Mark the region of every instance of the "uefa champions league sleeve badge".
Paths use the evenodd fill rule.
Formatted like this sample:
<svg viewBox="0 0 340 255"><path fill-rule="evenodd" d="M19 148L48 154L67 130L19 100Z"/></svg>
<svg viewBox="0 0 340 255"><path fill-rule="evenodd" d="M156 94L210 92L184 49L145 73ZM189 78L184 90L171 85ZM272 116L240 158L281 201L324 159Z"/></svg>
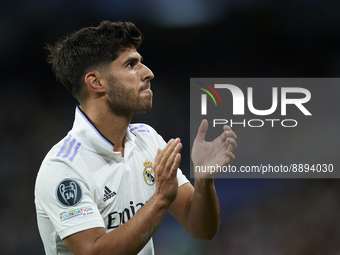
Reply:
<svg viewBox="0 0 340 255"><path fill-rule="evenodd" d="M79 204L82 199L82 191L81 187L77 181L70 179L65 179L59 183L56 189L56 197L59 203L63 206L69 207L72 206Z"/></svg>

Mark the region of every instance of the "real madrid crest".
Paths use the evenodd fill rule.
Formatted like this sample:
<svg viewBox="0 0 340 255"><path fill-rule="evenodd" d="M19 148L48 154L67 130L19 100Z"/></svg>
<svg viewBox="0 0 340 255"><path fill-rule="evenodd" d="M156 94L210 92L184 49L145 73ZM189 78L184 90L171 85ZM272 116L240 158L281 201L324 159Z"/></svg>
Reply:
<svg viewBox="0 0 340 255"><path fill-rule="evenodd" d="M151 161L147 160L146 159L143 163L144 167L145 167L143 173L144 181L145 181L147 185L151 186L154 185L155 181L154 173L153 168L153 163Z"/></svg>

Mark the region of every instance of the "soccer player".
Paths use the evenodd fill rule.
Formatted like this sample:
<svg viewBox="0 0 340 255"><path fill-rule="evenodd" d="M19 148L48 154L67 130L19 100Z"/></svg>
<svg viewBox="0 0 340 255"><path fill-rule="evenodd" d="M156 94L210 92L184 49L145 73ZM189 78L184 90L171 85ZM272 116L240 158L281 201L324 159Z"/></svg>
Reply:
<svg viewBox="0 0 340 255"><path fill-rule="evenodd" d="M137 51L143 39L141 32L131 22L114 22L104 21L97 27L88 27L75 32L60 40L53 46L47 46L50 51L49 61L56 76L80 103L76 108L73 129L49 151L42 164L37 177L35 189L35 199L39 231L47 254L154 254L152 237L168 210L193 237L205 240L211 240L219 228L219 204L212 177L206 178L209 173L196 173L194 187L188 181L179 168L182 145L179 138L173 139L165 143L152 127L145 124L130 124L133 114L150 111L152 104L152 93L149 82L154 78L153 72L142 63L142 57ZM233 153L236 148L236 135L229 127L225 126L222 134L212 142L206 142L204 138L209 124L204 120L200 125L192 150L192 159L195 166L222 165L229 165L235 158Z"/></svg>

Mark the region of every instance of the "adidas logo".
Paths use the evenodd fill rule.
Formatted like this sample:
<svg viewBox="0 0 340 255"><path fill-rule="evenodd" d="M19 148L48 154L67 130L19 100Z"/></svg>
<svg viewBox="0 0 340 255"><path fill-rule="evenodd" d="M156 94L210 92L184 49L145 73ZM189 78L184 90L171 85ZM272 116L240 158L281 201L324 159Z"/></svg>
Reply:
<svg viewBox="0 0 340 255"><path fill-rule="evenodd" d="M105 202L109 199L116 195L116 192L112 192L107 186L105 186L104 193L104 197L103 201Z"/></svg>

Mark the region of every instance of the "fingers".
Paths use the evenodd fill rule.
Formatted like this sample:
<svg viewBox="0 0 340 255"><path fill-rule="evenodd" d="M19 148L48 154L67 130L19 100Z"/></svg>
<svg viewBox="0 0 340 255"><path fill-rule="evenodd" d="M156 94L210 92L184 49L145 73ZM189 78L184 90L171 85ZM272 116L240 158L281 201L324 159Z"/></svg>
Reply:
<svg viewBox="0 0 340 255"><path fill-rule="evenodd" d="M173 160L175 157L174 153L179 153L181 149L181 146L177 147L177 146L180 142L180 139L178 138L177 137L174 141L172 138L171 144L170 144L163 149L161 154L164 152L161 159L160 164L165 166L169 166L169 162L173 161Z"/></svg>
<svg viewBox="0 0 340 255"><path fill-rule="evenodd" d="M181 144L179 139L178 138L178 143L173 145L174 147L174 148L171 154L167 160L165 166L167 170L168 168L170 172L172 168L172 167L175 163L175 159L177 155L178 155L182 148L182 144ZM168 148L171 149L171 148L172 147ZM176 170L178 168L177 166ZM176 142L177 138L175 141Z"/></svg>
<svg viewBox="0 0 340 255"><path fill-rule="evenodd" d="M196 138L195 139L195 140L202 141L205 139L205 136L208 129L208 121L205 119L203 119L199 127Z"/></svg>
<svg viewBox="0 0 340 255"><path fill-rule="evenodd" d="M164 154L168 149L171 145L173 143L174 139L170 139L169 141L163 149L164 150L160 150L158 147L155 159L155 165L161 164L160 163L161 161L164 155Z"/></svg>
<svg viewBox="0 0 340 255"><path fill-rule="evenodd" d="M232 130L230 126L226 125L224 125L223 128L224 131L228 131Z"/></svg>
<svg viewBox="0 0 340 255"><path fill-rule="evenodd" d="M177 170L179 167L181 159L181 154L177 153L174 159L174 161L171 167L170 172L170 176L171 178L175 178L177 175Z"/></svg>
<svg viewBox="0 0 340 255"><path fill-rule="evenodd" d="M232 163L235 159L235 155L231 152L228 151L227 154L226 164L228 165Z"/></svg>
<svg viewBox="0 0 340 255"><path fill-rule="evenodd" d="M180 150L181 152L182 146L182 145L179 138L174 139L171 139L164 148L163 150L158 149L156 154L155 161L155 166L158 165L160 166L160 171L162 171L158 173L162 173L168 176L170 171L170 176L175 175L176 175L181 159Z"/></svg>
<svg viewBox="0 0 340 255"><path fill-rule="evenodd" d="M223 129L224 129L224 135L225 133L226 137L230 137L236 140L237 139L237 135L234 133L230 127L225 125Z"/></svg>
<svg viewBox="0 0 340 255"><path fill-rule="evenodd" d="M236 149L237 148L237 144L236 142L237 136L232 130L230 127L230 126L225 125L223 128L224 132L223 135L225 136L226 146L227 146L226 155L227 156L226 163L228 165L232 163L235 159L235 155L233 153Z"/></svg>
<svg viewBox="0 0 340 255"><path fill-rule="evenodd" d="M224 126L224 129L227 130L223 132L219 138L222 143L225 143L226 147L224 148L226 148L233 152L237 147L237 143L236 142L237 136L228 126Z"/></svg>
<svg viewBox="0 0 340 255"><path fill-rule="evenodd" d="M236 143L235 139L228 137L226 140L228 145L227 150L229 152L233 152L235 151L237 147L237 143Z"/></svg>
<svg viewBox="0 0 340 255"><path fill-rule="evenodd" d="M155 160L155 165L157 165L159 163L160 159L160 157L161 149L158 148L156 153Z"/></svg>

